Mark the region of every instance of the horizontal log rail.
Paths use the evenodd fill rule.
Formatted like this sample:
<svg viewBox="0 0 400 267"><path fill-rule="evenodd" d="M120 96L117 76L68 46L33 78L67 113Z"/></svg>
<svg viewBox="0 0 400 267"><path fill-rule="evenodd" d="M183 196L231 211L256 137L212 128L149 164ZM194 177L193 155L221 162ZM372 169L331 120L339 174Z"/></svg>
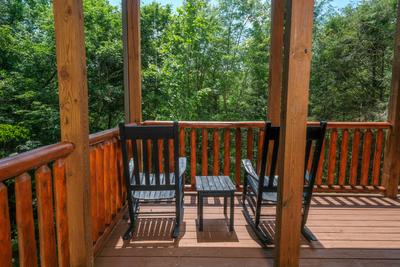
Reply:
<svg viewBox="0 0 400 267"><path fill-rule="evenodd" d="M69 143L60 143L46 146L45 146L29 151L2 159L0 159L0 182L5 180L19 175L25 172L39 167L45 164L67 156L72 152L74 148L73 144Z"/></svg>
<svg viewBox="0 0 400 267"><path fill-rule="evenodd" d="M328 122L326 138L317 174L316 187L318 191L362 191L369 192L379 190L384 190L381 183L384 143L386 132L392 126L386 122ZM187 183L194 187L196 175L229 175L235 180L237 187L241 187L243 174L240 161L243 157L253 160L258 169L260 164L263 131L266 122L260 121L234 122L180 121L180 156L189 156L189 179ZM170 125L172 121L145 121L143 125ZM320 122L309 122L308 125L318 125Z"/></svg>

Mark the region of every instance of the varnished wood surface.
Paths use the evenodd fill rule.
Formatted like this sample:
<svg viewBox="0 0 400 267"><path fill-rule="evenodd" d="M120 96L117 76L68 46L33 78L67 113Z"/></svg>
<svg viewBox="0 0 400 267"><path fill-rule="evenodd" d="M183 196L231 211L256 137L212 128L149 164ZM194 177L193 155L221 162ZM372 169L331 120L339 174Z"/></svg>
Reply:
<svg viewBox="0 0 400 267"><path fill-rule="evenodd" d="M185 200L185 216L181 238L174 242L170 237L174 222L161 215L154 215L150 217L143 217L139 220L138 229L133 241L123 242L121 237L127 229L128 224L125 219L120 220L101 251L97 255L95 259L95 266L110 266L114 267L123 266L209 266L273 266L273 247L263 248L258 242L243 216L241 207L240 194L235 197L235 231L230 235L223 214L223 198L208 198L204 204L204 212L206 216L204 223L204 232L197 232L196 220L197 216L195 193L187 193ZM300 266L386 266L400 266L400 199L392 199L370 194L316 194L313 198L307 225L318 238L318 242L308 243L303 239L301 242ZM173 204L148 204L142 211L162 211L173 210ZM268 217L263 222L273 235L274 224L273 217ZM273 214L275 210L268 208L266 213Z"/></svg>

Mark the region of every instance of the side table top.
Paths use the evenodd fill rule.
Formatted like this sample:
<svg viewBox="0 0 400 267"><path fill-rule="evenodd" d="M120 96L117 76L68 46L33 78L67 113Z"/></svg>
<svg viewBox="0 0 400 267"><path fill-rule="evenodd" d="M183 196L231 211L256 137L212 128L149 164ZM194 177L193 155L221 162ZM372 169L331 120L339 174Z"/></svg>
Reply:
<svg viewBox="0 0 400 267"><path fill-rule="evenodd" d="M196 181L196 187L197 191L204 192L231 192L236 190L235 186L232 182L229 176L197 176L195 177Z"/></svg>

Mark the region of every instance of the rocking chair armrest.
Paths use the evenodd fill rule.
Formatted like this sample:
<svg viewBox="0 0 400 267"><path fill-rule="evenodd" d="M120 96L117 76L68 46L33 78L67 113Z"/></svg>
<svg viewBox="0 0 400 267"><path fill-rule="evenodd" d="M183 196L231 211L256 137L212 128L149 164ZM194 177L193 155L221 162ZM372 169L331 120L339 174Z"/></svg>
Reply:
<svg viewBox="0 0 400 267"><path fill-rule="evenodd" d="M179 157L179 177L182 177L186 170L187 164L187 158L185 157Z"/></svg>
<svg viewBox="0 0 400 267"><path fill-rule="evenodd" d="M251 161L248 159L242 159L242 163L245 169L245 172L249 175L258 180L259 180L259 178L255 171Z"/></svg>

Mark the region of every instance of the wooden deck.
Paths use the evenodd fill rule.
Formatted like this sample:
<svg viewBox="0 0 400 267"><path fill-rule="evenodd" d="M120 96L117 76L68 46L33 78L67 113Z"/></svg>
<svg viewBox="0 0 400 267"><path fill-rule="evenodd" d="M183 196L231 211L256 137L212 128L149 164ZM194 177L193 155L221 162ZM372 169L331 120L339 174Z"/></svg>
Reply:
<svg viewBox="0 0 400 267"><path fill-rule="evenodd" d="M235 231L230 234L222 211L222 199L215 198L209 198L204 207L204 232L197 232L196 221L197 216L196 205L196 198L194 194L188 193L185 199L185 209L184 224L180 239L174 242L170 237L173 226L173 220L165 218L165 215L145 215L139 221L135 238L130 242L123 242L121 237L127 228L127 222L123 219L119 221L111 235L95 258L95 266L160 266L164 267L175 266L243 266L250 267L273 266L273 247L264 248L260 245L243 217L240 196L235 197ZM313 198L308 225L319 241L310 244L303 240L301 254L301 266L369 266L400 266L400 199L395 200L376 195L316 194ZM145 206L142 211L158 211L163 212L172 210L172 205L162 204ZM265 226L273 234L274 224L272 216L263 222ZM272 208L267 211L273 214Z"/></svg>

